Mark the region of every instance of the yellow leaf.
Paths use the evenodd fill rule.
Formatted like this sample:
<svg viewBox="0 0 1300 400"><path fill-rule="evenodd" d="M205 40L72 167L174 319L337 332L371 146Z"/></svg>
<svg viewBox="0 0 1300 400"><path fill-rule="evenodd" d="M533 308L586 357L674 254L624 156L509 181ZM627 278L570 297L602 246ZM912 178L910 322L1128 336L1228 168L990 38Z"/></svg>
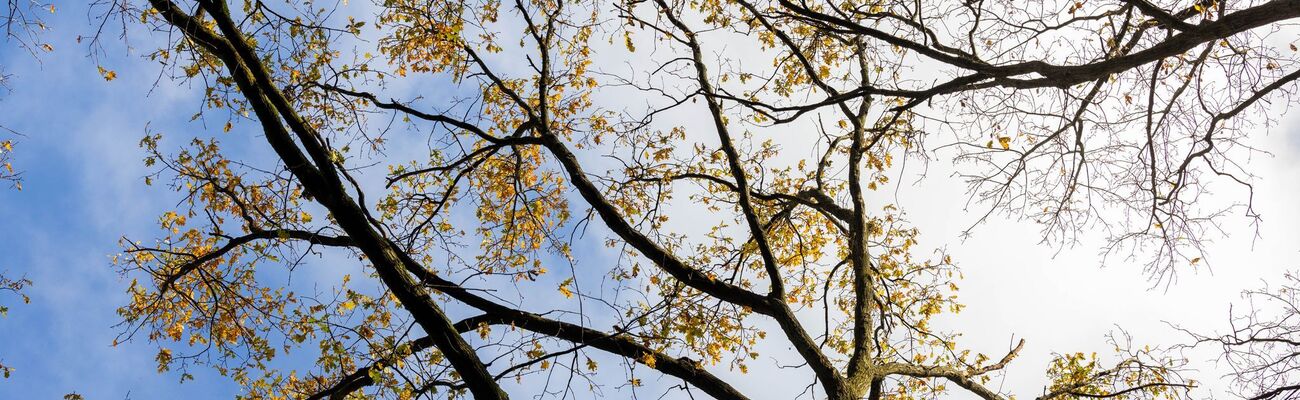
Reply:
<svg viewBox="0 0 1300 400"><path fill-rule="evenodd" d="M111 81L115 79L116 75L115 71L109 70L101 66L97 68L102 77L107 81Z"/></svg>
<svg viewBox="0 0 1300 400"><path fill-rule="evenodd" d="M159 351L155 357L155 359L158 363L158 372L164 372L168 370L172 359L172 353L170 349L164 348L160 348Z"/></svg>
<svg viewBox="0 0 1300 400"><path fill-rule="evenodd" d="M998 138L998 141L1000 145L1004 150L1008 150L1012 139L1009 137L1003 136Z"/></svg>
<svg viewBox="0 0 1300 400"><path fill-rule="evenodd" d="M559 291L567 298L572 298L574 293L569 287L572 283L574 279L570 278L562 282L558 288Z"/></svg>
<svg viewBox="0 0 1300 400"><path fill-rule="evenodd" d="M184 331L184 326L179 320L168 327L166 331L167 335L173 340L180 340Z"/></svg>

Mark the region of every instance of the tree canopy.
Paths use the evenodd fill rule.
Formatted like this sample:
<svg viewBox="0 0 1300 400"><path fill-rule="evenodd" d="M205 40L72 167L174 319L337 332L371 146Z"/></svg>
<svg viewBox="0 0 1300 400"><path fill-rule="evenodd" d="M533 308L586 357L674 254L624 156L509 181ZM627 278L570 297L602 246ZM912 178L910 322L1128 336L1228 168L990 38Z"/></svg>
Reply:
<svg viewBox="0 0 1300 400"><path fill-rule="evenodd" d="M989 217L1010 217L1040 227L1044 246L1073 246L1088 236L1102 238L1101 259L1137 260L1155 285L1174 285L1178 272L1208 265L1206 245L1227 218L1257 219L1249 158L1267 153L1246 140L1276 121L1265 105L1291 102L1300 67L1292 24L1300 19L1300 1L1088 1L530 0L238 1L216 0L99 0L93 42L108 40L115 27L149 32L145 57L157 63L158 84L197 87L205 94L192 139L180 145L151 130L140 142L150 185L184 199L175 209L161 211L156 236L124 238L112 263L129 281L120 339L154 342L158 370L190 380L192 368L210 368L238 383L247 399L632 397L651 381L672 382L640 397L767 399L735 385L753 368L779 372L801 398L901 399L956 395L988 399L1189 398L1196 386L1175 350L1114 339L1115 355L1057 350L1044 388L1002 388L995 379L1022 353L1024 338L1005 349L968 349L935 321L961 311L960 279L987 266L960 267L945 249L907 221L913 205L897 193L924 191L931 163L952 165L970 197L927 200L975 214L972 236ZM1222 345L1244 397L1283 398L1299 395L1293 286L1258 292L1285 310L1232 319L1247 327L1226 336L1192 332L1197 345ZM256 136L259 150L231 152L226 141ZM112 82L118 73L104 65L99 76Z"/></svg>

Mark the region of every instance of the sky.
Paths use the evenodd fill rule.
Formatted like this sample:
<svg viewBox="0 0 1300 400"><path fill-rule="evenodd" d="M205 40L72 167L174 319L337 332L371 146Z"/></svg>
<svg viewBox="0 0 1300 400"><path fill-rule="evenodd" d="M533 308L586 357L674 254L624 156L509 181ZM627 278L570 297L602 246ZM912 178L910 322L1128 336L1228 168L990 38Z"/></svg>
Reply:
<svg viewBox="0 0 1300 400"><path fill-rule="evenodd" d="M120 251L118 240L124 235L147 236L159 213L178 200L143 185L144 168L138 142L147 128L180 130L197 105L194 93L162 86L150 91L155 76L128 72L146 66L137 56L119 57L119 79L110 83L100 78L86 46L75 40L87 24L87 10L65 9L47 19L53 28L42 38L56 49L37 58L10 44L0 47L0 64L11 77L0 104L7 114L2 124L16 132L14 164L23 172L23 190L0 192L0 272L38 282L25 291L32 303L18 305L12 297L3 300L12 307L8 317L0 319L0 360L16 369L11 379L0 382L0 398L54 399L75 391L90 398L137 399L177 398L197 390L217 398L231 397L235 387L219 379L205 379L179 386L178 376L157 374L153 347L137 341L111 346L120 332L116 308L126 303L125 288L128 282L111 267L110 256ZM109 43L108 51L122 52L120 44Z"/></svg>
<svg viewBox="0 0 1300 400"><path fill-rule="evenodd" d="M0 298L12 309L0 322L0 362L15 368L12 378L0 381L0 399L47 399L75 392L97 399L230 398L238 388L204 368L193 369L196 380L180 384L178 374L155 371L155 347L138 339L112 346L122 332L115 309L127 302L124 292L129 279L118 275L109 262L123 236L153 238L158 214L177 204L175 193L144 185L143 153L136 143L148 132L186 133L219 130L188 121L199 106L198 89L157 82L157 67L138 53L152 39L133 31L126 42L107 40L103 52L92 52L77 36L90 34L90 11L69 6L46 19L52 29L42 38L56 49L36 57L11 45L0 47L0 65L11 78L0 100L0 124L17 132L14 165L23 172L23 190L0 190L0 272L32 280L30 304L15 304L13 297ZM1023 397L1038 393L1045 382L1042 373L1054 352L1108 352L1105 335L1121 327L1140 344L1184 343L1189 339L1170 327L1168 321L1196 331L1223 331L1231 304L1240 304L1240 291L1262 287L1299 266L1300 210L1293 201L1300 197L1300 114L1287 116L1282 105L1275 105L1280 123L1253 135L1254 144L1274 154L1249 160L1257 179L1256 207L1264 219L1256 239L1245 218L1226 218L1225 231L1233 233L1213 240L1204 269L1180 272L1174 285L1155 287L1138 263L1113 259L1101 266L1098 247L1102 238L1090 237L1070 249L1040 245L1038 226L1024 222L994 218L963 240L959 233L978 218L978 210L955 207L952 199L965 198L964 186L943 163L933 163L923 187L899 191L900 202L912 204L908 215L928 243L941 243L964 268L961 297L968 309L940 323L965 332L961 343L980 351L997 355L1022 337L1028 344L998 385ZM254 158L267 154L252 126L241 126L221 138L237 154ZM746 377L738 386L756 393L755 398L780 398L762 380L769 371ZM1201 381L1216 382L1223 369L1212 363L1197 363ZM97 73L97 64L115 69L118 77L109 83ZM1224 395L1208 389L1200 393Z"/></svg>

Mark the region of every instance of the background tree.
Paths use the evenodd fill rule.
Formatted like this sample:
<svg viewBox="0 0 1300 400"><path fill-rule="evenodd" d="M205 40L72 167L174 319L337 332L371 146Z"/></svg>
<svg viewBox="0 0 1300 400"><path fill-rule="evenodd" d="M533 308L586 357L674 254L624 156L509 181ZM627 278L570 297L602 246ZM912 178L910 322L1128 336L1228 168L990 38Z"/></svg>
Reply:
<svg viewBox="0 0 1300 400"><path fill-rule="evenodd" d="M892 194L926 178L906 165L953 159L982 209L1038 222L1048 244L1071 245L1085 229L1108 236L1104 254L1142 258L1155 282L1169 282L1178 266L1205 263L1201 247L1221 218L1237 212L1251 218L1247 133L1268 117L1242 118L1266 100L1287 102L1297 76L1295 49L1277 32L1300 14L1300 0L1156 3L1140 0L1079 2L729 1L502 1L390 0L355 8L307 1L106 1L107 18L141 22L172 41L149 54L177 81L203 85L207 99L198 118L222 120L225 131L245 133L244 118L274 153L274 160L228 158L214 135L170 151L159 133L141 141L159 181L184 195L183 207L161 215L162 238L126 241L116 265L132 279L124 340L139 334L159 344L159 370L208 365L242 384L249 398L439 397L466 394L485 400L527 395L564 398L615 390L637 392L652 375L683 383L657 389L728 399L750 398L727 380L752 368L779 370L811 398L911 398L958 392L996 400L1010 395L989 383L1023 348L966 350L932 321L962 308L955 296L960 272L938 243L925 243ZM1063 352L1049 367L1041 398L1184 398L1194 383L1183 378L1179 359L1116 339L1116 358ZM366 279L320 279L303 292L283 283L292 271L347 261ZM1204 196L1216 184L1241 186L1245 201L1226 203ZM315 355L314 365L286 365L293 355L305 351ZM611 250L592 248L589 233ZM305 262L314 253L329 262Z"/></svg>
<svg viewBox="0 0 1300 400"><path fill-rule="evenodd" d="M1246 303L1234 308L1228 322L1228 329L1220 333L1209 334L1182 330L1195 339L1193 343L1181 347L1191 350L1201 347L1208 347L1218 351L1220 355L1218 361L1231 368L1235 394L1251 400L1282 399L1294 398L1300 391L1300 376L1296 373L1300 365L1296 351L1300 344L1300 324L1297 320L1300 316L1300 300L1297 296L1297 277L1288 273L1277 285L1243 293Z"/></svg>

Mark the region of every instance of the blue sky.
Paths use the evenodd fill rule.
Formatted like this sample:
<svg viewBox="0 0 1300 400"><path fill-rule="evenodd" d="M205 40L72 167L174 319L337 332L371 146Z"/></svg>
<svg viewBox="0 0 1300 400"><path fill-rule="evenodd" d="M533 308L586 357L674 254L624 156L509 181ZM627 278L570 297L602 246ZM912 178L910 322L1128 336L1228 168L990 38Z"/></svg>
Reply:
<svg viewBox="0 0 1300 400"><path fill-rule="evenodd" d="M126 56L121 42L107 40L103 64L118 70L118 79L110 83L99 77L86 45L75 42L77 35L86 35L88 10L67 7L46 18L52 29L41 38L56 49L37 58L11 44L0 47L0 64L11 79L0 103L6 114L0 124L18 132L14 165L23 172L23 191L0 190L0 270L37 282L25 292L33 298L31 304L15 304L16 298L1 299L12 306L8 317L0 320L0 360L16 369L11 379L0 381L0 398L57 398L74 391L95 399L139 399L172 398L195 391L226 399L234 393L234 386L219 379L208 379L209 370L196 371L200 379L181 386L176 375L156 374L153 347L140 341L111 346L119 332L116 308L125 303L125 282L112 268L109 257L120 249L116 241L123 235L149 238L158 213L177 200L165 190L151 190L143 184L142 154L137 145L147 128L178 133L198 128L185 122L198 104L192 92L166 85L150 90L158 69L132 55ZM145 44L147 38L131 37L135 44Z"/></svg>
<svg viewBox="0 0 1300 400"><path fill-rule="evenodd" d="M229 398L237 392L234 385L203 368L192 369L197 379L180 385L176 373L158 374L153 359L155 347L140 340L111 346L121 330L115 309L127 301L123 293L129 279L120 278L109 262L121 237L153 238L158 215L178 202L174 192L144 185L143 153L136 144L148 130L167 133L164 149L174 149L182 137L217 135L236 156L256 159L266 154L260 137L246 125L219 135L221 121L207 127L189 120L200 105L196 90L164 81L156 87L158 64L141 59L139 49L150 49L150 37L134 31L129 38L134 52L111 36L97 62L117 72L117 79L109 83L100 77L87 45L75 39L90 34L89 11L73 4L46 18L52 29L43 36L56 50L36 57L13 46L0 46L0 68L13 77L0 100L0 124L18 132L14 165L23 172L23 191L0 190L0 272L33 280L30 304L17 304L15 297L0 298L12 307L7 318L0 319L0 361L16 369L9 380L0 380L0 399L50 399L75 391L90 399ZM1186 274L1168 291L1153 291L1136 265L1117 264L1098 269L1095 245L1060 250L1038 246L1036 226L998 219L977 229L974 237L962 242L957 236L974 218L941 199L964 198L962 187L941 164L933 166L925 190L903 192L902 199L920 205L909 213L928 240L945 244L966 269L963 298L969 310L947 324L968 332L964 339L976 349L996 354L1015 336L1030 340L1022 357L1013 366L1005 387L1026 395L1042 385L1041 372L1052 352L1106 350L1103 334L1120 324L1148 344L1179 340L1162 321L1181 321L1195 328L1221 329L1228 306L1242 289L1257 287L1295 266L1300 215L1292 203L1300 192L1295 177L1300 175L1296 117L1287 117L1269 131L1261 130L1258 145L1275 153L1252 161L1263 183L1255 200L1265 219L1260 240L1242 234L1218 240L1213 251L1216 270ZM759 374L741 387L764 388ZM1234 221L1228 230L1246 228Z"/></svg>

